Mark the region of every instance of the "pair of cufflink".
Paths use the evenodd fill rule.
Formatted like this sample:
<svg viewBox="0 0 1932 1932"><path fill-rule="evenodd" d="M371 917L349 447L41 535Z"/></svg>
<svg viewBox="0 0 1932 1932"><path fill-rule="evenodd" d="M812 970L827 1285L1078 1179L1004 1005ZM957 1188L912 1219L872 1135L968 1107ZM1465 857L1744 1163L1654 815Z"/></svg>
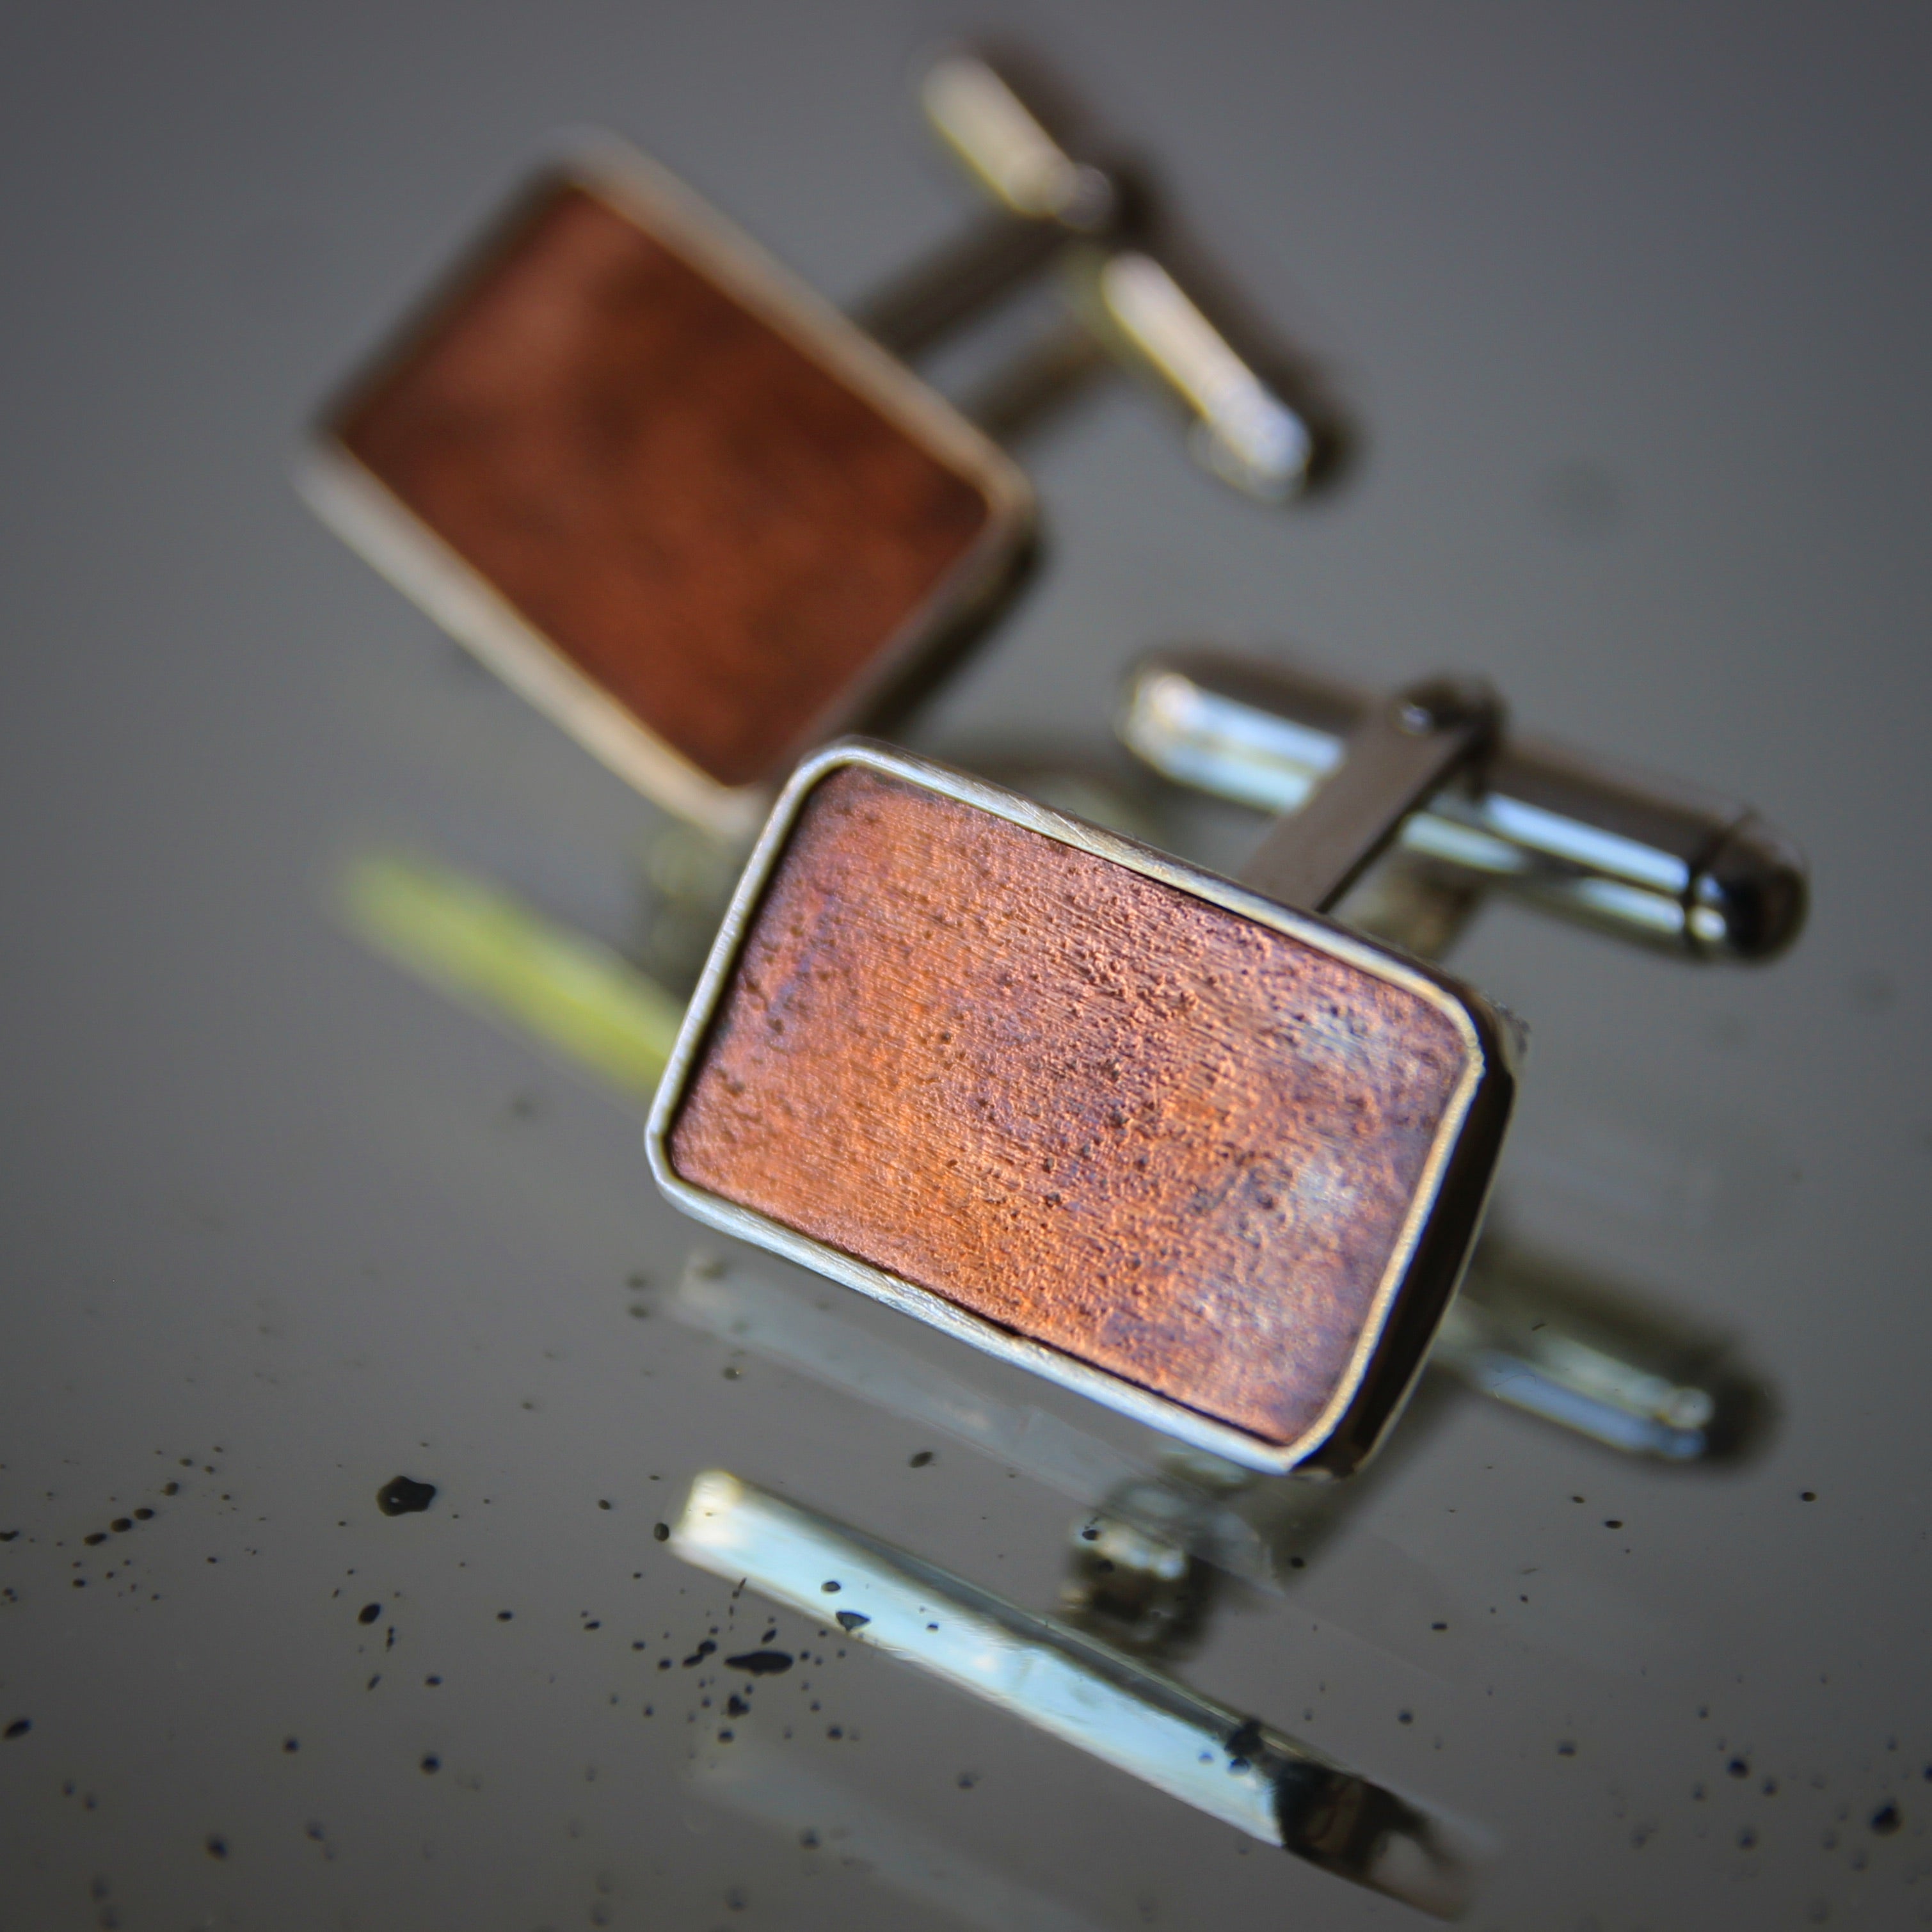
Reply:
<svg viewBox="0 0 1932 1932"><path fill-rule="evenodd" d="M984 781L848 732L886 728L986 625L1022 576L1036 535L1031 488L981 422L1006 431L1110 358L1174 401L1203 465L1247 496L1286 502L1333 467L1345 438L1314 385L1208 296L1131 172L1085 154L998 62L956 52L923 77L927 116L990 195L991 217L852 320L820 303L667 176L611 143L584 148L543 176L327 416L307 475L322 514L527 697L652 799L729 838L757 835L657 1093L646 1140L658 1184L682 1209L1246 1468L1345 1474L1367 1456L1400 1410L1453 1298L1480 1227L1515 1094L1515 1022L1430 962L1490 888L1695 958L1760 959L1788 944L1804 919L1804 869L1785 843L1743 808L1637 779L1506 732L1501 702L1478 682L1436 680L1382 698L1211 652L1166 653L1136 668L1118 720L1123 741L1165 776L1281 815L1234 881ZM1064 316L966 411L922 382L905 361L1048 274L1064 290Z"/></svg>

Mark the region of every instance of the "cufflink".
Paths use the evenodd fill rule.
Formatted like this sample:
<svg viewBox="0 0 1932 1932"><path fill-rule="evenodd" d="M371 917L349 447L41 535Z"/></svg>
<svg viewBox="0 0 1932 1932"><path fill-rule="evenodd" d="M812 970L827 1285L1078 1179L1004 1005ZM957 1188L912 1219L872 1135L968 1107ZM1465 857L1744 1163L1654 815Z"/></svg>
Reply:
<svg viewBox="0 0 1932 1932"><path fill-rule="evenodd" d="M1365 720L1331 777L1237 884L922 760L862 742L831 747L800 768L753 854L662 1084L646 1136L658 1183L679 1205L1189 1442L1254 1469L1345 1472L1366 1457L1401 1404L1454 1289L1478 1227L1514 1093L1510 1025L1475 992L1321 916L1423 800L1489 748L1498 712L1480 688L1440 683L1412 688Z"/></svg>
<svg viewBox="0 0 1932 1932"><path fill-rule="evenodd" d="M1289 746L1302 760L1293 800L1235 883L908 754L856 742L828 748L795 775L752 856L661 1083L646 1137L658 1184L684 1210L1237 1465L1270 1474L1345 1474L1365 1460L1399 1411L1444 1318L1478 1234L1514 1094L1514 1022L1440 969L1328 916L1354 892L1367 892L1384 927L1439 939L1495 882L1616 931L1700 956L1763 958L1791 940L1804 916L1804 868L1787 843L1748 813L1506 736L1498 702L1480 686L1436 680L1378 702L1328 686L1325 734L1294 715L1310 704L1249 667L1240 724L1273 752L1277 796ZM1142 668L1123 715L1129 740L1232 795L1262 781L1148 717L1184 716L1172 658ZM1430 848L1472 819L1480 832L1454 862ZM1196 662L1190 703L1213 682ZM1212 688L1231 704L1233 665Z"/></svg>
<svg viewBox="0 0 1932 1932"><path fill-rule="evenodd" d="M1262 354L1183 272L1142 186L1068 144L1003 70L976 53L952 52L932 65L920 86L927 117L992 204L980 222L849 317L835 310L663 170L611 140L582 146L537 176L395 338L326 410L302 474L306 494L326 520L535 704L654 801L729 838L749 836L798 757L842 731L883 728L932 683L1011 595L1034 543L1036 506L1024 474L983 428L912 372L908 362L1048 272L1066 291L1065 320L990 385L975 413L1011 430L1060 387L1108 356L1148 377L1175 401L1205 466L1251 496L1285 501L1304 487L1334 442L1287 360Z"/></svg>

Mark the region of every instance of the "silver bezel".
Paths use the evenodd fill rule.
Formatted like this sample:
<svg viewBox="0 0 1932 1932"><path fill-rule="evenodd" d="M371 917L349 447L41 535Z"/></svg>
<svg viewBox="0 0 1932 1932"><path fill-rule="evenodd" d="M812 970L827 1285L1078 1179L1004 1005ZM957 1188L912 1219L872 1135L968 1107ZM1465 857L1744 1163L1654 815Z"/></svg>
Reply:
<svg viewBox="0 0 1932 1932"><path fill-rule="evenodd" d="M989 783L884 745L851 739L827 746L801 765L787 784L749 858L690 1004L646 1125L645 1147L652 1174L666 1196L694 1218L817 1271L1184 1442L1256 1471L1282 1474L1311 1462L1337 1436L1363 1393L1398 1302L1408 1286L1462 1136L1487 1088L1500 1076L1506 1114L1509 1082L1508 1035L1481 1001L1450 982L1316 916L1289 909L1230 881ZM1452 1019L1466 1047L1466 1060L1348 1370L1318 1421L1293 1444L1274 1445L1047 1346L1021 1337L920 1286L685 1180L671 1166L668 1144L694 1068L764 895L806 799L828 774L850 765L896 777L1129 869L1276 930L1422 998ZM1466 1204L1472 1234L1493 1170L1493 1156L1458 1185L1478 1191ZM1368 1440L1349 1449L1348 1466L1364 1458L1401 1405L1396 1400ZM1455 1283L1435 1281L1438 1316ZM1469 1242L1453 1262L1459 1277Z"/></svg>
<svg viewBox="0 0 1932 1932"><path fill-rule="evenodd" d="M804 736L806 746L865 723L877 698L898 682L926 650L964 626L1000 594L1034 538L1036 497L1024 471L946 400L663 169L612 136L572 136L532 182L569 183L598 198L666 243L908 433L935 450L986 495L989 516L980 537L875 657L866 673ZM614 700L526 619L484 574L435 533L343 446L332 428L360 394L384 376L491 257L506 226L526 205L527 191L511 202L322 412L296 462L296 488L324 522L520 694L637 789L665 807L730 840L748 838L772 802L771 785L726 786L704 772Z"/></svg>

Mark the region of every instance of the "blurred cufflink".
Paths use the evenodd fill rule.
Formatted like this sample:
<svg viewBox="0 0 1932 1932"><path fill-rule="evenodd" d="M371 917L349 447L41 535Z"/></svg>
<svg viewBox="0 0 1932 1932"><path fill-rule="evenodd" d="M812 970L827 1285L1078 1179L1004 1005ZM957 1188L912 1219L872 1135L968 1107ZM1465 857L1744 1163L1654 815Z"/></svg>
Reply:
<svg viewBox="0 0 1932 1932"><path fill-rule="evenodd" d="M1344 1473L1364 1459L1401 1406L1476 1238L1514 1092L1510 1025L1476 992L1322 916L1421 802L1490 752L1498 714L1480 687L1419 686L1368 715L1321 790L1264 845L1246 884L1231 883L992 786L884 748L849 742L819 753L788 785L748 865L659 1090L646 1140L659 1184L686 1210L1236 1463L1263 1471Z"/></svg>
<svg viewBox="0 0 1932 1932"><path fill-rule="evenodd" d="M612 140L589 145L542 174L323 417L303 473L306 494L332 525L530 699L650 797L721 836L749 835L797 758L841 731L886 726L996 612L1017 582L1034 537L1035 504L1026 477L983 428L915 375L906 363L1052 268L1068 296L1063 323L1016 358L973 412L1003 433L1109 355L1153 379L1185 410L1195 451L1217 476L1264 501L1287 500L1306 483L1329 443L1285 362L1257 356L1163 250L1144 190L1068 148L1002 70L976 53L950 53L922 81L927 116L989 196L991 214L850 319L829 307L663 171Z"/></svg>

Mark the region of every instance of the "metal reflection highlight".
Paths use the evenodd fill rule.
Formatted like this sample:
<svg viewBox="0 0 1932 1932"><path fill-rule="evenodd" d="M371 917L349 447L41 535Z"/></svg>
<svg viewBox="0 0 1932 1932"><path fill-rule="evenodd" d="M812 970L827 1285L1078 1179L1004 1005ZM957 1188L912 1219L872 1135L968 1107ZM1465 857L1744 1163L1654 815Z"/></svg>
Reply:
<svg viewBox="0 0 1932 1932"><path fill-rule="evenodd" d="M1736 1460L1758 1446L1770 1421L1771 1398L1725 1339L1646 1304L1624 1289L1586 1276L1574 1268L1487 1238L1479 1245L1465 1282L1438 1333L1431 1362L1478 1392L1625 1454L1679 1465Z"/></svg>
<svg viewBox="0 0 1932 1932"><path fill-rule="evenodd" d="M928 1562L717 1470L698 1477L670 1538L673 1550L689 1563L815 1619L838 1618L852 1640L937 1676L1255 1838L1439 1918L1456 1916L1473 1898L1476 1848L1474 1835L1328 1760L1300 1742L1216 1702L1054 1619L1022 1609Z"/></svg>
<svg viewBox="0 0 1932 1932"><path fill-rule="evenodd" d="M1116 213L1118 195L1105 172L1070 154L1004 74L978 54L960 49L940 56L925 74L920 89L921 104L930 124L992 197L1011 214L1029 220L1052 220L1077 232L1090 232L1105 225Z"/></svg>
<svg viewBox="0 0 1932 1932"><path fill-rule="evenodd" d="M1802 929L1807 905L1804 863L1788 842L1744 806L1690 788L1637 776L1544 741L1510 738L1487 764L1480 790L1447 789L1406 821L1396 842L1398 854L1456 887L1497 887L1551 912L1629 940L1698 959L1760 962L1784 951ZM1367 712L1371 699L1354 688L1295 667L1194 650L1154 654L1128 674L1116 725L1122 742L1164 776L1213 796L1272 814L1295 813L1340 761L1343 744Z"/></svg>
<svg viewBox="0 0 1932 1932"><path fill-rule="evenodd" d="M658 983L594 940L547 919L513 896L451 868L390 852L359 856L344 869L338 899L344 920L362 940L446 994L644 1102L656 1090L682 1018L683 1005Z"/></svg>

